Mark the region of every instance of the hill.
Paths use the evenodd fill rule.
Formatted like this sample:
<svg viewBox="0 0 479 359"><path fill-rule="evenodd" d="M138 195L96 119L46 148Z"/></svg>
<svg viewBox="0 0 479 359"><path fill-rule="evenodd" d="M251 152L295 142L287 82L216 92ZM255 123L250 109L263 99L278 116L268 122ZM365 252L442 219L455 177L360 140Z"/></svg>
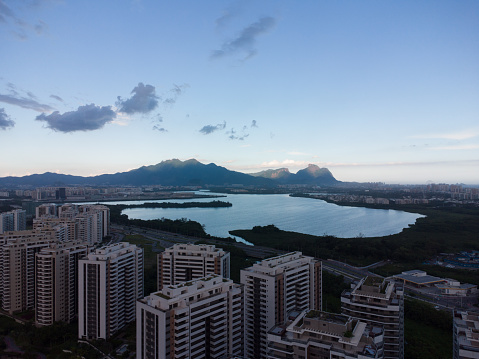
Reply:
<svg viewBox="0 0 479 359"><path fill-rule="evenodd" d="M330 171L326 168L320 168L316 165L310 164L307 168L300 170L295 174L291 173L287 168L282 168L274 170L268 170L251 174L253 176L271 179L280 184L289 184L308 185L331 186L340 183L340 181L336 180Z"/></svg>

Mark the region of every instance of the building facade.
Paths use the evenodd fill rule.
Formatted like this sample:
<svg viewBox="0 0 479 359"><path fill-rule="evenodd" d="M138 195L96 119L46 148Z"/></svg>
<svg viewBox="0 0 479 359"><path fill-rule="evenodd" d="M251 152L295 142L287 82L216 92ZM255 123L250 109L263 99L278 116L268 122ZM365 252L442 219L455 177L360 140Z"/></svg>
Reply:
<svg viewBox="0 0 479 359"><path fill-rule="evenodd" d="M211 274L207 277L164 287L160 292L153 293L137 302L137 358L186 359L190 358L203 359L225 358L229 355L241 356L243 352L243 287L215 274Z"/></svg>
<svg viewBox="0 0 479 359"><path fill-rule="evenodd" d="M26 211L21 209L18 209L7 212L0 213L0 234L10 231L21 231L26 230Z"/></svg>
<svg viewBox="0 0 479 359"><path fill-rule="evenodd" d="M273 326L283 323L287 317L287 313L293 310L302 311L308 309L321 310L321 262L311 257L303 256L301 252L294 252L261 261L248 268L241 270L241 282L245 287L245 356L249 358L267 358L267 333Z"/></svg>
<svg viewBox="0 0 479 359"><path fill-rule="evenodd" d="M453 359L479 359L479 312L468 311L457 311L455 310L453 314Z"/></svg>
<svg viewBox="0 0 479 359"><path fill-rule="evenodd" d="M284 324L273 327L268 333L268 346L267 359L274 359L280 358L303 359L310 358L325 359L333 358L350 359L360 359L383 358L383 346L384 334L382 326L368 326L365 322L343 315L311 310L300 313L297 312Z"/></svg>
<svg viewBox="0 0 479 359"><path fill-rule="evenodd" d="M35 308L35 254L39 252L42 248L48 247L55 239L50 232L42 232L30 230L28 231L8 232L0 235L0 305L2 309L10 313L25 311Z"/></svg>
<svg viewBox="0 0 479 359"><path fill-rule="evenodd" d="M189 244L175 244L158 255L158 289L161 290L164 286L173 285L190 280L204 277L209 274L216 274L225 278L230 278L230 253L211 245L199 244L201 245Z"/></svg>
<svg viewBox="0 0 479 359"><path fill-rule="evenodd" d="M352 290L347 290L342 293L341 300L342 313L346 315L354 317L373 325L384 325L384 358L404 358L404 294L403 287L394 283L393 281L388 281L381 278L371 277L365 277L357 283L353 285Z"/></svg>
<svg viewBox="0 0 479 359"><path fill-rule="evenodd" d="M79 259L87 256L89 250L87 246L78 242L71 242L63 243L55 242L46 247L41 249L35 256L36 295L35 306L35 322L37 326L42 326L51 325L57 321L61 321L69 323L76 318L78 311L78 267Z"/></svg>
<svg viewBox="0 0 479 359"><path fill-rule="evenodd" d="M135 308L136 300L143 297L143 250L126 242L122 242L98 249L94 252L89 253L87 257L79 260L79 284L78 299L79 303L78 312L79 339L107 339L116 332L135 319Z"/></svg>

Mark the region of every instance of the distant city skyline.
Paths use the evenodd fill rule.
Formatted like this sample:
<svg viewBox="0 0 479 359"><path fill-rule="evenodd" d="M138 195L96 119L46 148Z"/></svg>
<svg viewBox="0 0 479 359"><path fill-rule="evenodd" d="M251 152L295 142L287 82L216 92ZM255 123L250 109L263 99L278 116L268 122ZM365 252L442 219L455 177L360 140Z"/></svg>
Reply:
<svg viewBox="0 0 479 359"><path fill-rule="evenodd" d="M0 149L3 154L0 169L0 177L50 172L84 176L121 172L175 158L182 160L194 158L203 163L213 163L231 170L249 173L286 167L295 172L312 164L328 168L339 181L378 182L406 184L447 183L479 184L479 20L479 2L472 0L457 2L452 0L387 2L381 1L224 1L168 3L142 0L123 2L24 1L0 0L0 69Z"/></svg>

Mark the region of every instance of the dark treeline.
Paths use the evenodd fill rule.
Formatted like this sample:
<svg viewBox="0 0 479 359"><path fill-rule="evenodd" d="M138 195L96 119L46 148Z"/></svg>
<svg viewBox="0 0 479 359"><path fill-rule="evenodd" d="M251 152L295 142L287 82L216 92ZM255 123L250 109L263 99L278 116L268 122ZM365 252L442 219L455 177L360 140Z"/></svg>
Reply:
<svg viewBox="0 0 479 359"><path fill-rule="evenodd" d="M231 207L232 203L216 200L209 202L184 202L180 203L172 202L153 202L140 204L136 204L120 205L125 207L122 209L130 208L204 208L227 207Z"/></svg>
<svg viewBox="0 0 479 359"><path fill-rule="evenodd" d="M133 226L165 231L200 238L213 238L208 234L206 233L202 224L185 218L173 220L165 218L151 220L131 219L126 215L121 213L123 210L129 208L186 208L231 207L232 203L215 200L210 202L196 202L174 203L169 202L159 203L145 203L136 205L132 204L126 205L107 205L110 209L110 219L112 223L127 226Z"/></svg>
<svg viewBox="0 0 479 359"><path fill-rule="evenodd" d="M164 218L151 220L129 219L127 215L121 213L123 209L128 208L126 205L107 205L110 209L110 218L111 222L117 224L125 226L133 226L165 231L190 236L202 238L209 238L210 236L205 231L203 227L200 223L185 218L173 220Z"/></svg>
<svg viewBox="0 0 479 359"><path fill-rule="evenodd" d="M338 238L334 236L316 236L280 230L273 225L262 227L258 226L250 230L236 230L231 233L257 245L266 246L289 251L298 250L306 254L325 259L330 258L347 261L354 264L369 264L376 261L388 259L405 263L417 263L431 258L441 253L453 253L465 250L479 250L479 208L449 208L433 209L423 208L415 213L426 214L425 218L419 218L414 225L397 234L381 237L363 238L359 236L355 238Z"/></svg>

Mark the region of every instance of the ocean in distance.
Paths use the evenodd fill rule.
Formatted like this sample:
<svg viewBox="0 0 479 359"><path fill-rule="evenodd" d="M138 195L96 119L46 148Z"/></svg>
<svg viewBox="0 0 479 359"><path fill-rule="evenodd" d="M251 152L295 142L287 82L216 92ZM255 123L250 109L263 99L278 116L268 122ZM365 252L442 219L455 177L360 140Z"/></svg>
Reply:
<svg viewBox="0 0 479 359"><path fill-rule="evenodd" d="M291 197L287 194L256 195L252 194L228 194L218 200L231 202L233 207L223 208L143 208L125 209L122 213L128 215L132 219L141 219L146 220L162 218L175 219L186 218L201 223L208 234L219 237L230 237L229 231L237 229L251 229L255 226L263 226L272 224L282 230L314 235L332 235L343 238L349 238L358 236L369 237L384 236L399 233L424 215L392 210L372 209L368 208L340 206L320 200L297 197ZM147 202L207 202L213 199L157 200ZM109 204L123 204L144 203L145 201L131 201L127 202L109 202ZM219 193L201 192L202 193L225 195Z"/></svg>

